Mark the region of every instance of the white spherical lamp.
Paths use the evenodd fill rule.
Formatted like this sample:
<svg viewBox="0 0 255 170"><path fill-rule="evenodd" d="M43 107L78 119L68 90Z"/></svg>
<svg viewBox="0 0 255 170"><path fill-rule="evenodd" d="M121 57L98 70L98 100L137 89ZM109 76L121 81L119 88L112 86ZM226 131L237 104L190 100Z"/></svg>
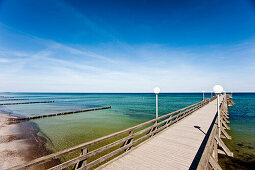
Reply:
<svg viewBox="0 0 255 170"><path fill-rule="evenodd" d="M154 93L157 94L159 94L160 90L160 88L156 87L154 89Z"/></svg>
<svg viewBox="0 0 255 170"><path fill-rule="evenodd" d="M223 92L223 87L220 85L216 85L213 87L213 91L217 94L219 94Z"/></svg>

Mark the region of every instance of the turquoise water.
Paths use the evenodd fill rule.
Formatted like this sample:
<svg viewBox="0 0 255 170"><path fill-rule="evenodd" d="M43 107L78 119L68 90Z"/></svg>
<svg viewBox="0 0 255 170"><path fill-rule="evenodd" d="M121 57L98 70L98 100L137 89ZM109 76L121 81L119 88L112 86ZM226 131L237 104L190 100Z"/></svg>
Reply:
<svg viewBox="0 0 255 170"><path fill-rule="evenodd" d="M221 164L224 169L254 169L255 165L255 93L233 93L233 100L236 104L229 108L230 115L229 116L231 130L227 132L232 136L232 140L223 140L234 154L234 158L232 159L225 156L222 156Z"/></svg>
<svg viewBox="0 0 255 170"><path fill-rule="evenodd" d="M87 112L33 120L40 130L38 134L47 138L47 147L53 152L59 151L72 146L127 128L151 119L155 117L155 95L148 93L122 94L116 94L104 93L100 94L70 93L0 93L0 98L3 99L1 96L30 99L28 101L40 101L55 100L55 103L32 104L26 105L16 105L0 106L0 109L21 116L30 116L55 113L90 108L112 106L111 109ZM230 149L235 155L235 159L221 158L221 165L226 168L233 166L234 169L242 164L239 168L244 169L254 164L255 160L255 93L233 93L233 99L236 104L230 108L230 122L231 131L227 131L233 139L226 142ZM163 115L195 103L202 100L202 94L198 93L164 93L159 95L159 115ZM0 101L0 103L15 102L27 102L20 100L18 101ZM211 97L211 93L204 96L207 98Z"/></svg>
<svg viewBox="0 0 255 170"><path fill-rule="evenodd" d="M154 118L155 116L155 94L144 93L138 94L111 94L107 93L103 94L64 93L2 93L0 96L20 98L29 99L29 101L42 101L53 100L57 102L53 103L48 103L16 105L11 105L1 106L0 109L23 117L55 113L99 107L109 106L113 107L110 109L79 113L70 115L66 115L33 120L40 130L39 135L46 137L48 139L47 143L47 147L54 152L103 136L138 124ZM181 94L183 93L159 94L159 115L163 115L182 108L200 101L202 100L202 94L197 93ZM26 102L21 100L17 101L7 101L10 102ZM205 96L210 98L210 93ZM1 103L6 103L8 102L1 101Z"/></svg>
<svg viewBox="0 0 255 170"><path fill-rule="evenodd" d="M10 105L3 107L5 110L9 110L10 112L24 116L40 115L44 114L55 113L66 111L81 110L81 109L92 108L107 106L112 106L111 112L115 112L124 114L132 117L149 119L153 118L155 110L155 94L148 94L143 93L139 94L101 94L65 93L10 93L2 94L0 92L0 96L12 97L26 99L30 100L6 101L0 101L0 103L10 103L42 101L46 101L53 100L57 102L53 103L46 103L23 105ZM176 94L172 93L170 94L160 94L159 103L160 110L159 111L159 115L165 114L197 102L202 99L202 94ZM206 97L210 97L209 93Z"/></svg>

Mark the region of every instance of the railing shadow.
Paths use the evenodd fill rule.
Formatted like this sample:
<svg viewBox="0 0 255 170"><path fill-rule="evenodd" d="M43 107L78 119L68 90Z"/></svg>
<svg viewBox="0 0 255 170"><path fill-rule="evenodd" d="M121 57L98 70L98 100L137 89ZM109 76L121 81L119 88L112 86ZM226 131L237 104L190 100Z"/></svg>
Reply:
<svg viewBox="0 0 255 170"><path fill-rule="evenodd" d="M189 169L189 170L193 170L197 169L197 167L199 163L203 153L208 140L213 128L215 122L217 117L217 114L216 114L207 132L206 134L205 132L205 137L200 146L199 150L197 151L196 156L195 156ZM194 127L199 129L204 133L200 128L199 126L195 127L194 125Z"/></svg>

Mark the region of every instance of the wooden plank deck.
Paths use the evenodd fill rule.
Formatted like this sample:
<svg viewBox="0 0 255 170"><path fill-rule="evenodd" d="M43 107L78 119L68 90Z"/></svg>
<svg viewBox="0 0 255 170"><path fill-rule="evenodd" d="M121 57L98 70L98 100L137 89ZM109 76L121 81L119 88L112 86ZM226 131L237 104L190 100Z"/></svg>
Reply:
<svg viewBox="0 0 255 170"><path fill-rule="evenodd" d="M160 133L138 147L128 152L122 156L114 159L98 168L99 169L111 170L116 169L182 169L189 169L197 153L214 118L217 113L217 100L214 100L205 106L196 111L192 114L176 124ZM222 96L219 100L222 101Z"/></svg>

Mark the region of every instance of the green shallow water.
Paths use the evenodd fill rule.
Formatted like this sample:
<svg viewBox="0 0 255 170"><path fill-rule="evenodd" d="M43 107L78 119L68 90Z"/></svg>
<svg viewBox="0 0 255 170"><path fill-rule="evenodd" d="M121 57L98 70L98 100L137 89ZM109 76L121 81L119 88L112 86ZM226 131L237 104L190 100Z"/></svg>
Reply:
<svg viewBox="0 0 255 170"><path fill-rule="evenodd" d="M228 147L234 154L234 159L223 155L220 156L220 164L223 169L254 169L255 165L255 93L239 93L233 95L233 99L236 104L229 108L230 116L229 114L230 120L230 125L231 130L227 131L232 138L232 140L223 139L225 143Z"/></svg>
<svg viewBox="0 0 255 170"><path fill-rule="evenodd" d="M10 93L6 94L0 94L1 96L30 99L28 101L40 101L53 100L57 102L53 103L32 104L26 105L11 105L0 107L4 110L23 117L55 113L99 107L109 106L113 107L111 109L77 113L77 114L66 115L33 120L40 130L39 135L47 138L47 148L54 152L62 150L112 133L121 130L131 127L154 118L155 116L155 95L142 93L140 94L83 94L75 93L71 94L67 93ZM198 93L190 94L176 94L160 94L159 101L159 115L163 115L195 103L201 101L202 95ZM208 93L206 97L211 97Z"/></svg>
<svg viewBox="0 0 255 170"><path fill-rule="evenodd" d="M131 94L115 94L105 93L101 94L71 93L1 93L0 96L20 98L25 98L31 101L38 101L55 100L55 103L34 104L26 105L18 105L0 106L0 109L10 113L22 116L31 116L54 113L91 108L108 106L112 106L112 109L94 111L33 120L40 130L38 135L45 137L47 140L46 145L52 152L56 152L112 133L133 126L151 119L155 117L155 95L143 93ZM220 156L220 164L225 169L252 169L249 167L254 167L255 157L255 93L235 93L232 98L236 104L229 108L230 116L230 122L231 131L227 132L232 136L232 140L224 140L232 152L234 152L235 158L229 158L224 156ZM193 104L202 100L202 95L198 93L168 93L159 95L159 116L160 116ZM206 94L206 97L211 97L211 94ZM23 101L11 101L14 103ZM3 100L0 103L5 103Z"/></svg>
<svg viewBox="0 0 255 170"><path fill-rule="evenodd" d="M80 113L73 115L68 115L57 117L48 118L35 120L33 122L37 123L41 131L40 135L46 135L48 139L47 147L54 151L58 151L95 139L112 133L136 125L146 120L140 119L135 119L127 115L113 113L109 110L101 110L99 111L93 111L93 113Z"/></svg>

